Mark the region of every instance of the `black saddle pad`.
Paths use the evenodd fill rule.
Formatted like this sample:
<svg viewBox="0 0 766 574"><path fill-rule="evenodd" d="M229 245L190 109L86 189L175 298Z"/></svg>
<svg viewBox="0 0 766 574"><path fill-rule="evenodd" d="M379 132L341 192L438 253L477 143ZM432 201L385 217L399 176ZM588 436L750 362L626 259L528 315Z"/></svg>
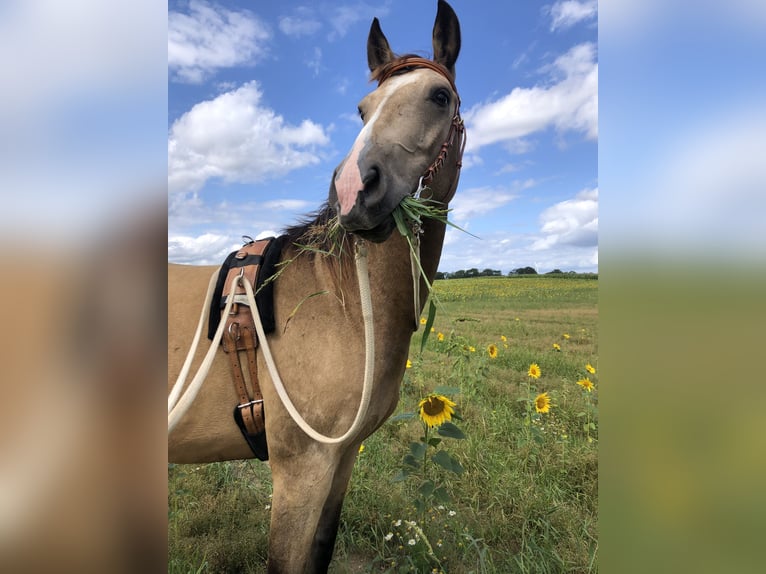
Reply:
<svg viewBox="0 0 766 574"><path fill-rule="evenodd" d="M256 293L256 302L265 334L275 331L275 318L274 313L273 290L274 284L272 280L264 286L264 282L275 274L286 235L272 239L263 254L263 261L259 269L255 288ZM224 285L229 269L236 264L235 256L239 249L229 254L225 260L219 273L210 308L208 338L212 340L220 322L222 309L225 305L222 301Z"/></svg>

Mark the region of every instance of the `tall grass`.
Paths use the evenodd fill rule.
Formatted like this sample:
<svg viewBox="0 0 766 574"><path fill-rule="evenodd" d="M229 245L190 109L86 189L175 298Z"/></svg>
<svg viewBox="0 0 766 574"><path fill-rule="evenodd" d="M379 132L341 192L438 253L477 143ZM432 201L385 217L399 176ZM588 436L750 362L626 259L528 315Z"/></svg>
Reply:
<svg viewBox="0 0 766 574"><path fill-rule="evenodd" d="M419 526L439 559L435 570L457 574L500 573L596 572L598 567L597 490L598 399L597 281L563 277L485 278L438 281L434 284L443 305L425 349L420 355L420 336L413 337L410 357L413 367L406 372L397 413L413 412L419 400L440 385L461 389L452 396L462 420L457 422L468 438L450 443L450 451L466 471L444 477L451 499L447 504L434 503ZM271 487L267 467L259 462L241 461L199 466L174 466L169 469L169 535L171 572L265 572ZM416 556L420 544L409 546L417 538L408 523L419 516L412 504L417 495L415 482L392 482L411 443L422 434L422 426L415 420L391 420L365 442L349 486L331 572L432 572ZM527 417L528 396L547 391L553 402L551 412ZM588 394L576 382L587 374L597 386ZM543 371L540 379L530 379L526 372L533 361ZM498 356L491 359L486 347L495 344ZM586 363L597 368L595 376L584 372Z"/></svg>

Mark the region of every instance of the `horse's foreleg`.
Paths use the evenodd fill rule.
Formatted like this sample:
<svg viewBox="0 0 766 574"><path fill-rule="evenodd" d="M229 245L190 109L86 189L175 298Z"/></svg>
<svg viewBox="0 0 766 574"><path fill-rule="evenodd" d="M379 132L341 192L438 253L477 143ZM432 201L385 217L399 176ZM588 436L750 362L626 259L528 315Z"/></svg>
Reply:
<svg viewBox="0 0 766 574"><path fill-rule="evenodd" d="M331 560L345 491L352 471L356 453L356 448L349 448L345 453L331 452L321 449L309 454L280 461L272 459L273 486L272 511L270 531L268 573L273 574L317 574L326 572Z"/></svg>
<svg viewBox="0 0 766 574"><path fill-rule="evenodd" d="M322 573L326 572L332 558L344 499L359 447L355 446L345 452L336 470L332 485L325 502L315 534L311 551L311 562L317 566L312 572Z"/></svg>

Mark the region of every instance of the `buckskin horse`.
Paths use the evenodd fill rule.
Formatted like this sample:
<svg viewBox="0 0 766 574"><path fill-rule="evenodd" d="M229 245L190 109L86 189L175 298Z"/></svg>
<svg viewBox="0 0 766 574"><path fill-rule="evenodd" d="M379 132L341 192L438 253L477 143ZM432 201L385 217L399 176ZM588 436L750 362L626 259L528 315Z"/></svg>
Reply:
<svg viewBox="0 0 766 574"><path fill-rule="evenodd" d="M326 572L331 561L344 497L360 444L392 414L397 404L411 337L428 294L423 280L413 269L410 244L396 228L393 212L402 199L418 192L445 208L456 192L465 134L459 111L460 100L454 82L456 61L460 50L460 27L455 13L445 1L439 0L433 35L433 59L394 55L376 17L372 23L367 42L368 66L378 87L361 100L358 108L364 124L347 155L333 173L327 202L313 221L290 228L281 244L281 261L287 261L272 284L276 328L265 340L278 377L271 376L263 340L257 348L257 362L273 486L267 572L289 574ZM235 403L229 359L217 348L204 383L168 436L169 462L197 463L254 458L231 414ZM168 274L168 364L171 387L180 371L195 332L199 308L215 268L170 264ZM436 273L445 234L445 222L426 217L419 232L421 268L430 281ZM282 380L291 405L310 429L328 440L318 440L299 427L275 386L275 378ZM336 216L343 249L328 257L321 252L335 249L321 231ZM366 270L353 266L361 251L366 252ZM369 273L369 290L365 296L359 286ZM366 298L371 312L363 317L362 306ZM204 352L198 351L194 363L200 363Z"/></svg>

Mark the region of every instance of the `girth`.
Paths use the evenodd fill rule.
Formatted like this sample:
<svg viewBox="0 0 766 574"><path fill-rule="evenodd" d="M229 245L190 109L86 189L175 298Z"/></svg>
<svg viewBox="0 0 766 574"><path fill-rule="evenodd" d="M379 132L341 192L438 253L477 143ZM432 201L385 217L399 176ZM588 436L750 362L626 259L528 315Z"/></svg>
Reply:
<svg viewBox="0 0 766 574"><path fill-rule="evenodd" d="M264 261L264 255L273 238L247 243L235 255L225 280L222 301L224 305L228 297L235 297L230 313L220 319L225 321L223 340L223 349L228 357L238 403L234 410L234 417L245 439L258 459L268 460L268 453L265 431L265 416L263 406L263 398L259 383L256 350L258 342L252 311L247 303L244 287L238 283L235 293L230 293L232 280L238 275L244 275L252 285L257 285L258 274Z"/></svg>

